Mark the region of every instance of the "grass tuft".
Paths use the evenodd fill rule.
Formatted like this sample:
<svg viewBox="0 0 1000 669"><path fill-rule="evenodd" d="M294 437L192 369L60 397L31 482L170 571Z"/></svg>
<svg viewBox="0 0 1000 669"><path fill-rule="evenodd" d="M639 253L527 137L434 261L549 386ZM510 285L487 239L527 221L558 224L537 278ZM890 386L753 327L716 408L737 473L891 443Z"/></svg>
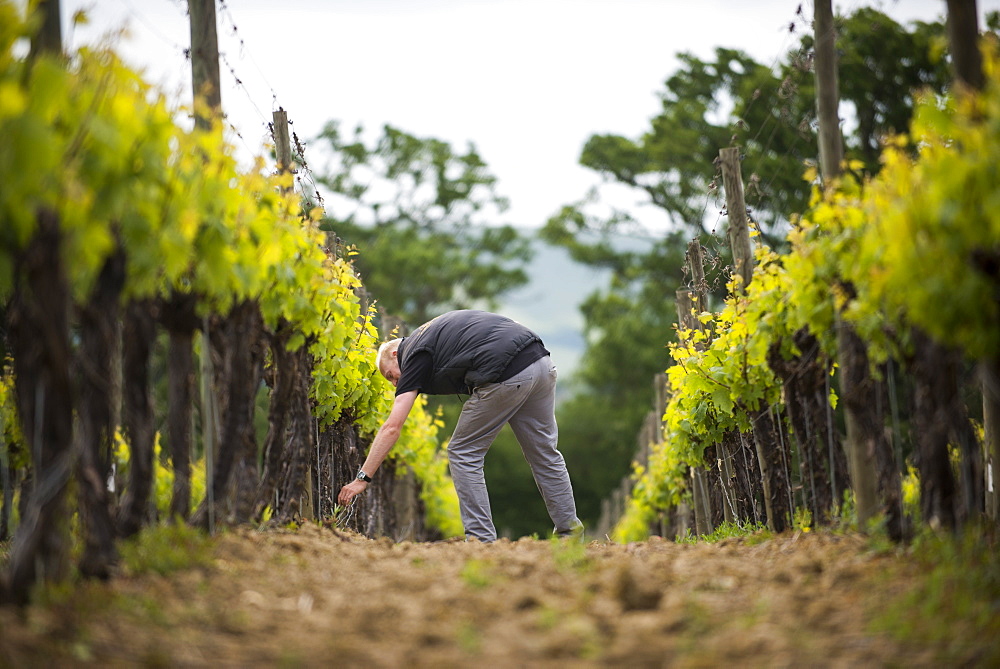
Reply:
<svg viewBox="0 0 1000 669"><path fill-rule="evenodd" d="M715 543L728 538L739 537L754 537L762 541L769 539L772 535L763 523L756 523L749 521L741 523L736 523L725 521L710 534L697 536L689 531L685 536L676 536L676 543L694 544L700 542Z"/></svg>
<svg viewBox="0 0 1000 669"><path fill-rule="evenodd" d="M163 525L145 529L136 536L123 542L121 546L122 566L129 575L139 575L149 573L164 575L180 570L211 565L213 541L205 532L182 523Z"/></svg>
<svg viewBox="0 0 1000 669"><path fill-rule="evenodd" d="M915 540L911 548L917 572L907 582L911 585L886 606L872 623L876 631L885 632L902 641L924 644L930 641L940 652L939 661L949 664L988 666L1000 666L1000 644L994 644L984 651L982 639L1000 639L1000 548L996 529L976 527L956 535L926 531ZM977 649L974 656L969 656L970 648Z"/></svg>

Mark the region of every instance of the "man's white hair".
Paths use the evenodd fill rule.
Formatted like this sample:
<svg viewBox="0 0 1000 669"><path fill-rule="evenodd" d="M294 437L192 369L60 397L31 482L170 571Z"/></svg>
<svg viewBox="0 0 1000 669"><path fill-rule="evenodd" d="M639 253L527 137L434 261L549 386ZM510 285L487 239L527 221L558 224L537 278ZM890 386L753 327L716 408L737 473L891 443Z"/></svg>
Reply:
<svg viewBox="0 0 1000 669"><path fill-rule="evenodd" d="M385 376L386 365L392 360L391 356L392 352L397 350L401 340L397 338L389 340L381 344L376 355L376 364L380 372Z"/></svg>

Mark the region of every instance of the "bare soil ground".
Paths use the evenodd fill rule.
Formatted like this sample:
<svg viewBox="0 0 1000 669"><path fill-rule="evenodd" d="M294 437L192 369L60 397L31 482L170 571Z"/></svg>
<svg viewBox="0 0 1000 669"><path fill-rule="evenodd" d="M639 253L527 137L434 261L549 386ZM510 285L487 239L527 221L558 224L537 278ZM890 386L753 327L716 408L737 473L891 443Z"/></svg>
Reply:
<svg viewBox="0 0 1000 669"><path fill-rule="evenodd" d="M757 543L751 538L730 539L714 544L678 544L657 538L631 545L535 540L503 541L490 545L460 542L394 544L311 524L294 531L233 530L213 539L205 564L159 574L120 575L106 583L77 584L68 592L22 611L0 608L0 666L101 666L572 667L607 666L650 667L827 667L940 666L942 662L975 665L998 641L987 639L947 653L930 640L899 642L870 624L885 604L907 588L918 568L903 550L874 551L866 539L852 535L791 533Z"/></svg>

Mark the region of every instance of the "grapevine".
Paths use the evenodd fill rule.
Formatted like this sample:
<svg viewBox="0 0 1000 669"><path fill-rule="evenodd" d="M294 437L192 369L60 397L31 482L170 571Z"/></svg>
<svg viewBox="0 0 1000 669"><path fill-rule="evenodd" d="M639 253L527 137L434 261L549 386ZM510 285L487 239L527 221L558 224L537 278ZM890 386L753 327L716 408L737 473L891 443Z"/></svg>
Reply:
<svg viewBox="0 0 1000 669"><path fill-rule="evenodd" d="M321 426L328 426L345 415L352 416L362 437L371 437L392 402L372 360L380 337L373 323L373 311L361 308L360 282L350 261L327 252L317 210L303 210L300 198L291 190L293 176L272 174L263 158L257 158L249 169L241 168L219 122L207 130L185 128L181 121L193 110L171 107L166 97L126 66L109 46L83 47L66 59L43 55L28 60L15 55L15 43L30 36L29 27L10 1L0 3L0 132L5 138L0 151L0 298L4 303L24 285L19 261L37 233L40 215L45 211L59 222L60 246L73 303L84 304L108 258L120 251L126 259L122 301L192 297L198 321L227 315L234 306L250 301L258 307L265 330L287 332L284 342L290 351L308 347L314 363L310 378L310 403ZM417 473L429 511L429 523L453 535L457 512L440 459L434 422L420 405L403 439L406 446L397 457ZM0 394L5 455L15 456L19 432L10 374L5 376ZM157 481L163 493L165 474Z"/></svg>
<svg viewBox="0 0 1000 669"><path fill-rule="evenodd" d="M669 399L663 419L664 441L653 445L647 466L635 466L631 499L613 535L626 542L646 536L660 514L689 499L688 468L701 466L705 445L720 442L727 430L749 431L748 408L781 405L780 386L767 364L767 352L772 349L787 358L798 354L791 336L801 328L815 336L825 357L836 360L838 317L851 326L864 340L873 370L887 359L904 363L911 354L909 336L912 327L923 329L939 344L956 349L969 361L994 359L1000 344L1000 173L1000 70L996 44L984 43L986 87L980 94L962 91L944 99L927 94L920 97L910 134L891 138L882 153L883 171L863 181L853 176L861 165L849 164L843 177L824 188L816 184L808 210L793 220L784 254L759 247L755 272L744 296L733 289L719 314L698 314L708 332L679 330L677 344L671 346L672 364L667 371ZM817 183L816 170L807 169L803 178ZM833 388L828 399L832 410L838 405Z"/></svg>

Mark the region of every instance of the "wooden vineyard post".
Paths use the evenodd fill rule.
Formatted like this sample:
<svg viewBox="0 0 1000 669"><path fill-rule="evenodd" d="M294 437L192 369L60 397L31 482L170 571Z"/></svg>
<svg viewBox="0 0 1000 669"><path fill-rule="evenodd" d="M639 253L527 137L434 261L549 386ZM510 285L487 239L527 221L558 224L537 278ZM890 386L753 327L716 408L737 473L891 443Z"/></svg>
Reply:
<svg viewBox="0 0 1000 669"><path fill-rule="evenodd" d="M814 0L815 30L815 71L820 160L824 183L829 184L840 175L843 152L838 111L839 97L832 5L830 0ZM849 402L845 402L846 445L851 476L854 487L859 529L865 530L868 521L876 513L878 502L874 458L867 453L856 415ZM863 353L864 347L851 326L838 316L836 323L839 361L841 368L842 391L845 396L849 393L843 386L852 376L850 372L853 364L861 359L857 353ZM866 375L859 371L859 378Z"/></svg>
<svg viewBox="0 0 1000 669"><path fill-rule="evenodd" d="M713 531L711 519L712 513L711 503L708 490L707 473L704 467L691 467L692 496L694 501L695 523L696 535L700 537L710 535Z"/></svg>
<svg viewBox="0 0 1000 669"><path fill-rule="evenodd" d="M979 47L979 35L977 5L976 0L947 0L947 21L949 49L952 56L952 68L956 79L967 87L976 90L981 90L985 84L982 63L982 57Z"/></svg>
<svg viewBox="0 0 1000 669"><path fill-rule="evenodd" d="M814 0L816 105L819 124L818 132L820 161L823 178L827 183L838 176L843 158L843 147L838 113L839 103L839 89L835 45L835 30L833 18L832 0Z"/></svg>
<svg viewBox="0 0 1000 669"><path fill-rule="evenodd" d="M700 312L704 312L708 310L708 289L704 274L704 261L702 248L698 239L694 239L689 243L686 255L686 260L687 266L691 274L691 282L693 286L695 301L695 308ZM699 320L699 326L703 326Z"/></svg>
<svg viewBox="0 0 1000 669"><path fill-rule="evenodd" d="M56 55L61 54L63 49L61 35L61 9L59 0L39 0L36 10L41 17L41 23L38 31L31 40L30 47L30 58L44 53Z"/></svg>
<svg viewBox="0 0 1000 669"><path fill-rule="evenodd" d="M209 129L214 117L221 116L222 107L221 98L221 80L219 66L219 57L215 0L189 0L188 6L190 19L191 58L193 95L195 100L195 121L198 128ZM202 100L207 107L208 117L199 109L198 100Z"/></svg>
<svg viewBox="0 0 1000 669"><path fill-rule="evenodd" d="M854 490L858 524L860 531L866 531L868 521L877 513L878 505L876 470L873 454L868 453L856 410L850 402L850 398L865 381L866 371L857 368L868 363L863 344L852 326L845 322L838 316L836 322L838 357L840 365L841 392L844 398L844 419L846 435L845 443L850 474Z"/></svg>
<svg viewBox="0 0 1000 669"><path fill-rule="evenodd" d="M736 272L741 278L740 292L744 294L753 276L754 258L750 239L739 159L739 147L729 147L720 150L720 162L726 194L729 236ZM780 532L785 528L788 521L785 511L789 483L781 465L783 455L782 446L773 439L773 431L768 430L766 435L759 434L763 416L768 412L764 409L755 412L754 440L762 483L768 527L773 531Z"/></svg>
<svg viewBox="0 0 1000 669"><path fill-rule="evenodd" d="M996 523L1000 523L1000 441L1000 376L1000 365L996 358L980 361L983 397L984 449L984 489L986 515ZM977 5L976 0L947 0L947 17L949 48L952 55L952 68L955 79L964 87L980 92L985 83L980 50ZM972 453L965 453L965 457L970 457Z"/></svg>
<svg viewBox="0 0 1000 669"><path fill-rule="evenodd" d="M287 112L280 106L277 111L272 112L272 120L273 134L274 138L278 172L284 174L292 171L292 156L288 126ZM291 187L282 189L286 192L291 191Z"/></svg>
<svg viewBox="0 0 1000 669"><path fill-rule="evenodd" d="M272 113L272 129L275 146L278 173L283 175L293 171L292 157L288 125L287 112L280 107ZM304 498L300 502L300 512L303 518L316 519L320 514L321 506L315 483L314 469L312 463L306 467L305 475ZM281 188L287 195L292 189L289 185ZM317 468L319 461L318 450L314 457ZM319 441L314 445L319 449Z"/></svg>
<svg viewBox="0 0 1000 669"><path fill-rule="evenodd" d="M735 271L742 279L741 289L744 293L752 278L754 263L754 258L750 239L739 157L739 147L728 147L720 150L719 154L727 204L728 234L734 262Z"/></svg>

